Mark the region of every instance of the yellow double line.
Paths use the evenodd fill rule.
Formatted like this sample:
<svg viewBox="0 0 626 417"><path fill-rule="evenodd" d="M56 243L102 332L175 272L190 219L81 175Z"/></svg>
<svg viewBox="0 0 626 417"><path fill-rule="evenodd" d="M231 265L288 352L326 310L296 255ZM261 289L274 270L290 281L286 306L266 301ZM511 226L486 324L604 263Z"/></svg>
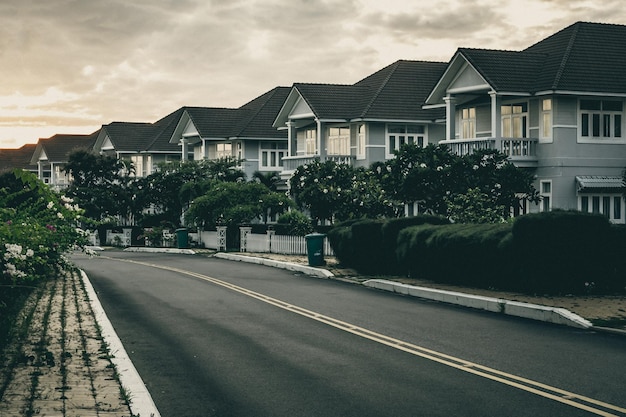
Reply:
<svg viewBox="0 0 626 417"><path fill-rule="evenodd" d="M195 272L150 263L114 258L109 259L138 264L170 271L194 277L245 295L286 310L367 339L447 366L494 381L552 400L601 416L610 417L626 416L626 408L624 408L528 379L487 367L381 334L340 320L335 319L236 285Z"/></svg>

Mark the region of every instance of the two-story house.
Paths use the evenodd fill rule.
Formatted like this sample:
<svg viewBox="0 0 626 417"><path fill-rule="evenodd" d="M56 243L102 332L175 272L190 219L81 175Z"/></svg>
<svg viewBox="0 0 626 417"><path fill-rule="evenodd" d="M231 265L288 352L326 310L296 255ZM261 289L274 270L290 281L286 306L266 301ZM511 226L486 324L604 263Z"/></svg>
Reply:
<svg viewBox="0 0 626 417"><path fill-rule="evenodd" d="M93 147L94 152L116 157L121 160L130 161L133 167L133 176L144 177L154 172L160 162L181 161L181 148L175 144L170 143L169 139L185 109L181 108L153 123L137 122L113 122L102 126Z"/></svg>
<svg viewBox="0 0 626 417"><path fill-rule="evenodd" d="M427 96L446 68L446 63L400 60L352 85L295 83L273 124L275 128L287 131L288 141L287 155L283 159L284 169L281 176L287 180L297 167L317 158L323 161L329 160L361 166L368 166L375 162L393 158L393 151L406 143L413 143L423 146L443 139L445 126L442 122L445 114L441 108L424 109L423 105Z"/></svg>
<svg viewBox="0 0 626 417"><path fill-rule="evenodd" d="M509 51L459 48L426 100L426 108L445 108L445 140L439 142L448 145L457 155L483 148L495 148L505 153L518 166L534 169L537 179L536 186L543 198L539 206L523 207L522 212L574 209L604 214L614 222L625 223L626 214L623 194L625 190L621 174L626 165L625 103L626 95L626 26L578 22L521 51Z"/></svg>
<svg viewBox="0 0 626 417"><path fill-rule="evenodd" d="M286 87L276 87L238 108L185 107L176 127L170 138L170 143L181 146L185 155L190 148L194 160L230 158L241 160L241 167L247 178L251 178L255 171L282 171L283 156L287 154L287 133L273 129L272 124L290 89Z"/></svg>
<svg viewBox="0 0 626 417"><path fill-rule="evenodd" d="M97 131L89 135L73 134L57 134L49 138L39 140L32 154L30 164L37 167L37 174L39 179L53 187L58 189L67 187L70 183L71 179L69 175L63 169L68 160L70 154L77 150L89 150L92 148L99 131Z"/></svg>

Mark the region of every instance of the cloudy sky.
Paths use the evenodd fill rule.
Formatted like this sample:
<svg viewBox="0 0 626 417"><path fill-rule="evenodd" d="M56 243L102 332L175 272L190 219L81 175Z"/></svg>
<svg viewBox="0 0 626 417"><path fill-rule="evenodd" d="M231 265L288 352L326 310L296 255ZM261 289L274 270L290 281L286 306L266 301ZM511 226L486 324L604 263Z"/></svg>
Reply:
<svg viewBox="0 0 626 417"><path fill-rule="evenodd" d="M15 148L58 133L92 133L102 125L115 121L140 121L153 122L183 106L238 107L276 86L289 86L296 82L353 83L399 59L448 61L458 47L469 47L520 50L579 20L595 22L626 24L626 9L622 0L437 0L122 0L2 0L0 6L0 148Z"/></svg>

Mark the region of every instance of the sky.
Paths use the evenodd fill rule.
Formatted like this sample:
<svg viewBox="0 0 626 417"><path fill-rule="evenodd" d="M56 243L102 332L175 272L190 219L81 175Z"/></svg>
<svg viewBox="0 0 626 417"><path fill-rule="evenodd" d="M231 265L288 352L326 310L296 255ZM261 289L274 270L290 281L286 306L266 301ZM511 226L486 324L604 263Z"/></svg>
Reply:
<svg viewBox="0 0 626 417"><path fill-rule="evenodd" d="M626 24L626 8L621 0L242 0L3 0L0 4L0 148L15 148L58 134L88 134L113 121L153 122L184 106L221 107L236 108L278 86L290 86L296 82L352 84L400 59L448 62L458 47L521 50L578 21Z"/></svg>

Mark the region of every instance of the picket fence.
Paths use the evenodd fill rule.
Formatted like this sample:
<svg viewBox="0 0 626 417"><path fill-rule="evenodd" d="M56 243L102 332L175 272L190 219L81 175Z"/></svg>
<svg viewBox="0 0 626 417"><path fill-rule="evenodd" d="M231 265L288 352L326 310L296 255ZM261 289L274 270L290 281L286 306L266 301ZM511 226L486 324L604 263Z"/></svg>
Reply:
<svg viewBox="0 0 626 417"><path fill-rule="evenodd" d="M271 231L265 234L256 234L250 233L249 229L241 230L241 238L242 244L240 250L244 252L273 253L278 254L307 255L307 246L306 239L301 236L294 236L276 235ZM193 245L209 249L221 250L225 250L225 231L221 234L217 231L203 231L199 233L189 233L189 240ZM131 234L130 229L126 229L121 233L115 233L107 231L107 240L106 244L111 244L125 246L131 246ZM175 235L168 233L164 234L164 238L161 246L172 247L176 247L176 242ZM324 238L324 254L327 256L334 256L334 253L327 238ZM92 245L99 245L100 243L96 231L89 232L88 239ZM150 247L150 242L146 241L146 245Z"/></svg>
<svg viewBox="0 0 626 417"><path fill-rule="evenodd" d="M282 254L303 255L307 255L307 246L306 239L301 236L293 236L277 235L273 233L259 234L248 233L242 232L242 244L240 250L247 252L270 253ZM199 246L210 249L222 250L219 233L216 231L204 231L200 233L190 233L189 235L191 242L196 242ZM324 254L327 256L334 256L334 253L327 238L324 238Z"/></svg>

